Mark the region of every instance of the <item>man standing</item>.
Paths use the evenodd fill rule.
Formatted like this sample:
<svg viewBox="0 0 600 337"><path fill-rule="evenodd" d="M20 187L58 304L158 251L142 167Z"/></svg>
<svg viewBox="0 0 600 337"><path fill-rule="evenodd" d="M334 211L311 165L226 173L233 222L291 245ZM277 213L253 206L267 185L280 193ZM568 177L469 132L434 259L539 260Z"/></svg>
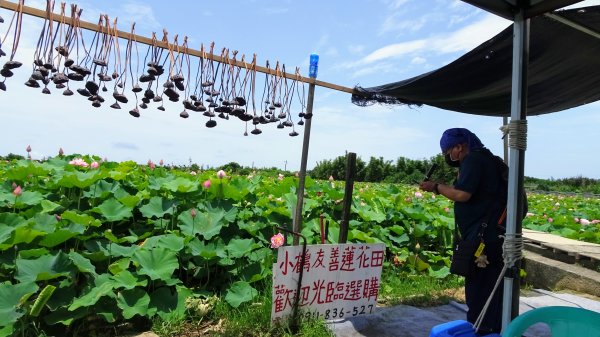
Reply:
<svg viewBox="0 0 600 337"><path fill-rule="evenodd" d="M440 140L440 146L447 164L458 168L458 175L453 185L444 184L427 180L419 184L422 190L442 195L454 202L455 224L460 235L459 240L480 242L484 247L479 257L472 256L472 263L465 278L465 295L468 308L467 321L475 323L490 295L503 268L501 231L498 226L504 226L503 213L505 209L507 186L506 180L502 178L502 166L497 162L502 160L493 155L481 142L475 134L465 128L453 128L445 131ZM486 312L478 333L485 334L494 332L499 333L501 329L502 301L502 282L495 293Z"/></svg>

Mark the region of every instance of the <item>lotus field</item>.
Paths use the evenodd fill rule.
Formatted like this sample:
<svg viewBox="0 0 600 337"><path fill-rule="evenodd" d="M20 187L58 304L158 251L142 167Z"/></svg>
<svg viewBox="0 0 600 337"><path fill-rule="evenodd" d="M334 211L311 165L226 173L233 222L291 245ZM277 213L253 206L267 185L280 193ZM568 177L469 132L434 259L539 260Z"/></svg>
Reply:
<svg viewBox="0 0 600 337"><path fill-rule="evenodd" d="M64 330L95 321L114 324L129 320L183 317L186 312L186 300L220 296L234 307L253 300L257 293L257 285L270 279L276 251L270 247L272 236L278 233L276 226L291 227L292 212L296 204L297 177L280 175L274 177L257 174L235 176L222 172L170 168L157 164L139 165L133 162L102 162L96 157L61 156L46 161L18 160L0 163L0 318L0 336L10 335L28 326ZM387 263L413 273L426 273L439 278L447 277L453 229L452 203L442 197L420 192L414 186L386 184L356 183L354 188L348 242L384 242L387 247ZM524 221L524 227L552 232L571 238L600 243L600 199L531 194L529 198L530 212ZM328 241L337 242L344 190L343 181L315 181L307 177L304 203L302 232L313 245L321 241L319 218L322 214L329 229Z"/></svg>

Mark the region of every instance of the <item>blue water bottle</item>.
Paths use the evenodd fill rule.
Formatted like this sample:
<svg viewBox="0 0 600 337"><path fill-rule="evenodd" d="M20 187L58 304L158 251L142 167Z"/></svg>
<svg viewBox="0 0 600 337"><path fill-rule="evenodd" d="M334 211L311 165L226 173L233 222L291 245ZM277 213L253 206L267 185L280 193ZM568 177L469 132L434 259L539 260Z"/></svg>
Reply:
<svg viewBox="0 0 600 337"><path fill-rule="evenodd" d="M309 76L311 78L315 78L317 77L318 67L319 55L314 53L310 55L310 59Z"/></svg>

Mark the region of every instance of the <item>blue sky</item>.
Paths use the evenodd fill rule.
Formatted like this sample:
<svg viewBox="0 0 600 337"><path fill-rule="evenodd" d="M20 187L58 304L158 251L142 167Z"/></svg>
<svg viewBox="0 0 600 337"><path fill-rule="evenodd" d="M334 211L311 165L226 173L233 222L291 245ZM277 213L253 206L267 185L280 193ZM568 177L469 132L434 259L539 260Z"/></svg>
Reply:
<svg viewBox="0 0 600 337"><path fill-rule="evenodd" d="M459 1L440 0L288 1L95 1L76 1L84 11L83 20L97 22L100 12L112 18L118 17L119 29L128 31L132 22L136 22L136 33L146 36L168 30L170 36L188 36L190 47L196 49L213 41L218 52L225 47L246 55L257 54L258 64L282 62L290 73L297 66L305 76L308 72L309 55L314 52L320 55L318 79L349 87L356 85L368 87L405 79L442 67L498 33L511 23ZM217 120L218 126L211 129L205 128L206 117L191 113L188 119L180 119L181 103L166 105L166 112L158 111L154 106L142 111L139 120L126 113L132 106L117 110L109 108L110 103L94 109L81 96L65 97L55 88L50 96L22 85L30 74L34 50L42 25L42 19L26 17L16 59L25 63L7 83L8 92L0 92L0 153L26 154L25 148L31 144L33 158L55 155L61 146L67 153L95 154L115 161L132 160L142 163L163 159L166 163L187 164L190 160L200 165L218 166L233 161L245 166L286 168L292 171L299 170L302 145L302 127L295 127L300 137L288 137L289 129L279 130L273 124L262 127L263 134L244 136L244 123L238 120ZM427 107L384 106L358 107L351 103L349 94L316 87L308 164L310 169L320 161L353 152L366 161L372 156L394 161L400 156L415 159L429 158L439 152L439 137L446 128L465 127L476 133L493 152L502 154L501 118L475 116ZM525 175L542 178L562 178L580 176L600 178L600 159L594 145L600 135L600 102L566 111L530 118L525 165ZM6 21L0 25L0 38L4 37L12 12L0 8L0 14ZM44 9L45 1L27 1L26 5ZM600 5L600 0L587 0L577 6ZM9 37L2 49L9 52Z"/></svg>

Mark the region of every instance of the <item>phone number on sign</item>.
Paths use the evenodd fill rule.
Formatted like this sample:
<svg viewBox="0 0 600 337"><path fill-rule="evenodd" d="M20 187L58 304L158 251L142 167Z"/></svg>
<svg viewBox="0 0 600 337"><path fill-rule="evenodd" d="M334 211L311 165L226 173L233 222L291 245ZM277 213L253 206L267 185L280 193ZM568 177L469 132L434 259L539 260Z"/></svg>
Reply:
<svg viewBox="0 0 600 337"><path fill-rule="evenodd" d="M308 311L303 313L304 318L323 319L327 320L330 319L340 319L349 316L356 316L366 314L371 314L375 305L371 304L366 306L364 305L353 307L350 311L350 309L339 308L327 309L324 311Z"/></svg>

